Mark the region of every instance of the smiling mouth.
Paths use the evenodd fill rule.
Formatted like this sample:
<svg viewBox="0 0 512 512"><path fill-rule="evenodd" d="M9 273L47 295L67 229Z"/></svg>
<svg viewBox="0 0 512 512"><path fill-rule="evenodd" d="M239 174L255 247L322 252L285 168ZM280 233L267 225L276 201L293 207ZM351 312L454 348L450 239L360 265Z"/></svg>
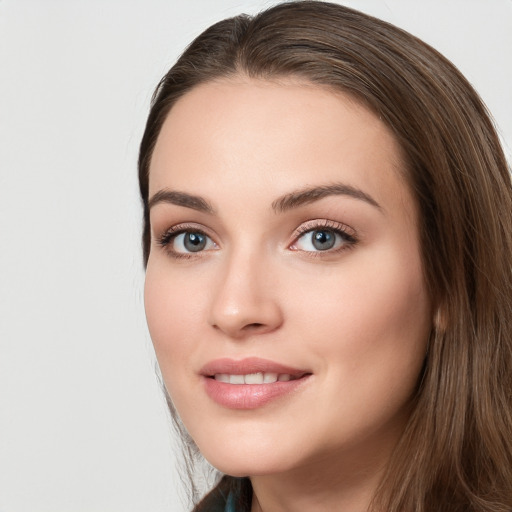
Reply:
<svg viewBox="0 0 512 512"><path fill-rule="evenodd" d="M300 369L273 361L256 357L249 357L239 360L225 358L217 359L209 362L198 372L202 375L206 393L217 404L225 408L237 410L244 410L257 409L277 400L284 400L288 397L295 396L299 389L303 389L313 374L306 369Z"/></svg>
<svg viewBox="0 0 512 512"><path fill-rule="evenodd" d="M209 377L219 382L237 385L246 384L252 385L271 384L278 382L286 382L299 379L308 374L294 375L283 373L280 374L272 372L256 372L258 373L240 374L233 374L221 373L215 374Z"/></svg>
<svg viewBox="0 0 512 512"><path fill-rule="evenodd" d="M227 370L225 363L222 367L203 374L206 393L212 400L222 407L235 410L248 410L260 408L276 400L284 400L288 397L295 396L299 389L304 389L313 373L290 369L278 368L274 365L273 371L260 371L251 363L252 368L247 368L245 373L219 373ZM236 371L240 372L240 369L230 368L231 372Z"/></svg>

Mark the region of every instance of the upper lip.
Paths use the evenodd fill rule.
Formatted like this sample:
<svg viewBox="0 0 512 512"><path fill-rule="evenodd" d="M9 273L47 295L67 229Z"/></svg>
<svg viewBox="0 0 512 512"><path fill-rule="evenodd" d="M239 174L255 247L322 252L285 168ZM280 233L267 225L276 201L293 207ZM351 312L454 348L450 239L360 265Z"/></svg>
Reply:
<svg viewBox="0 0 512 512"><path fill-rule="evenodd" d="M219 374L242 375L257 373L268 373L287 374L297 378L309 373L307 370L295 368L269 360L256 357L251 357L240 360L236 360L228 358L223 358L214 360L207 363L200 369L200 374L209 377Z"/></svg>

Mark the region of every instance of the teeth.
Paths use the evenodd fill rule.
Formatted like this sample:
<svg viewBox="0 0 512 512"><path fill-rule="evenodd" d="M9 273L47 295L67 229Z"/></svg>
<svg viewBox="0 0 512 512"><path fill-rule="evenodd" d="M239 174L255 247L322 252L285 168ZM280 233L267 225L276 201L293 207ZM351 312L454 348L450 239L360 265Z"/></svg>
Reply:
<svg viewBox="0 0 512 512"><path fill-rule="evenodd" d="M232 384L245 384L244 375L230 375L229 378L229 383Z"/></svg>
<svg viewBox="0 0 512 512"><path fill-rule="evenodd" d="M255 373L251 374L247 374L244 378L245 384L262 384L264 381L263 374L261 373Z"/></svg>
<svg viewBox="0 0 512 512"><path fill-rule="evenodd" d="M292 380L292 376L288 374L266 373L259 372L250 374L242 375L220 374L215 374L213 378L217 381L232 384L269 384L277 382L277 381L284 382Z"/></svg>

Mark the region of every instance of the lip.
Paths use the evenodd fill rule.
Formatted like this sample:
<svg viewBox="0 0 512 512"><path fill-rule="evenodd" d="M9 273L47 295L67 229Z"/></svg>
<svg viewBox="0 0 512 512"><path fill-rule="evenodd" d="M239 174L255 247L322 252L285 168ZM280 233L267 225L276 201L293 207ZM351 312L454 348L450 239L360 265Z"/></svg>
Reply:
<svg viewBox="0 0 512 512"><path fill-rule="evenodd" d="M232 409L253 409L261 407L275 400L280 399L296 391L306 383L311 375L309 370L295 368L272 361L254 357L241 360L235 360L227 358L219 359L209 362L200 370L204 383L207 395L215 402L224 407ZM232 384L215 380L213 376L217 374L245 375L262 372L266 373L289 374L293 380L285 381L279 381L267 384Z"/></svg>
<svg viewBox="0 0 512 512"><path fill-rule="evenodd" d="M214 360L206 364L200 371L201 375L209 377L218 374L226 374L241 375L253 373L263 372L283 374L289 374L297 378L307 373L312 373L307 370L295 368L269 360L256 357L251 357L240 360L225 358Z"/></svg>

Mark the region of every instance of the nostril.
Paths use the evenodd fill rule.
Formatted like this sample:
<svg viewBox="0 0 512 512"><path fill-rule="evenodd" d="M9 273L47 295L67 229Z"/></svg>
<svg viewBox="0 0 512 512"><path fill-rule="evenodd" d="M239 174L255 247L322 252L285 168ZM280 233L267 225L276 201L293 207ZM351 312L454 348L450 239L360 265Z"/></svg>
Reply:
<svg viewBox="0 0 512 512"><path fill-rule="evenodd" d="M265 326L261 323L250 323L243 327L244 330L257 330Z"/></svg>

